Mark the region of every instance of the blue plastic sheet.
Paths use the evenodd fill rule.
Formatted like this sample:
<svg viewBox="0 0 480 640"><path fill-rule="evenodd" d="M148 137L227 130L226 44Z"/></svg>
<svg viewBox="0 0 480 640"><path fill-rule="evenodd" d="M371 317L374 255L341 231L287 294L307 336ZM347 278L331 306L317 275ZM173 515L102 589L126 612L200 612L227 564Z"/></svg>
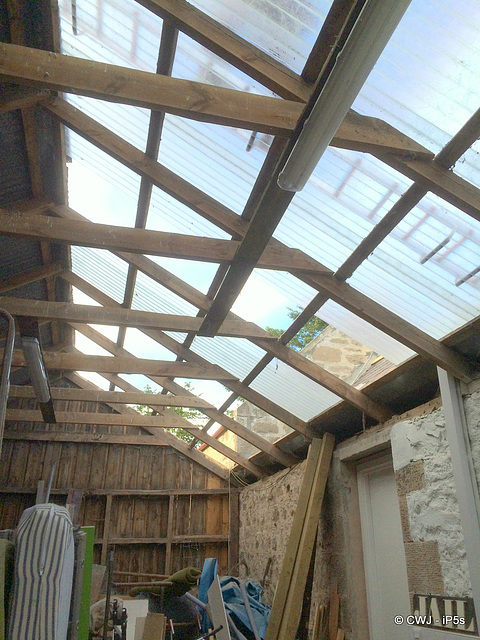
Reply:
<svg viewBox="0 0 480 640"><path fill-rule="evenodd" d="M234 616L249 630L253 632L246 610L240 587L240 582L238 578L228 576L220 578L220 583L226 610L230 614ZM263 603L261 597L263 590L260 584L247 579L245 585L248 599L259 635L264 639L270 614L271 607Z"/></svg>

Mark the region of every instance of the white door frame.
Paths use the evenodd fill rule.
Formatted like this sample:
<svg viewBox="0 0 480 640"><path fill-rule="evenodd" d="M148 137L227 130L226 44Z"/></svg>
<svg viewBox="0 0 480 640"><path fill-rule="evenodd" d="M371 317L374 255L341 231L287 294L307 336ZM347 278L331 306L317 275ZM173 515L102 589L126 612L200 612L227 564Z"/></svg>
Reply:
<svg viewBox="0 0 480 640"><path fill-rule="evenodd" d="M370 476L377 472L385 470L393 470L391 451L387 451L357 465L357 476L362 540L364 551L364 564L370 636L373 639L383 636L383 631L380 636L375 624L382 616L380 608L380 588L377 581L377 575L372 563L367 559L375 557L375 533L373 525L371 498L369 483ZM402 625L398 630L398 638L407 637L407 625ZM400 612L394 611L392 616Z"/></svg>

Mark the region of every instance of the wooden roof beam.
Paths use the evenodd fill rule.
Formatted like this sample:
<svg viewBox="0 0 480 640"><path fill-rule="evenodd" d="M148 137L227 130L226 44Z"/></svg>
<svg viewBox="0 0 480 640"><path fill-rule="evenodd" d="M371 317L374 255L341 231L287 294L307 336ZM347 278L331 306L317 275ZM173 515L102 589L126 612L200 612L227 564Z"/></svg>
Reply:
<svg viewBox="0 0 480 640"><path fill-rule="evenodd" d="M163 21L162 31L156 69L156 73L171 76L173 67L178 36L178 31L169 21ZM165 117L165 112L151 111L145 153L148 158L156 160L158 156ZM153 189L153 185L149 179L141 177L135 222L135 228L145 228ZM124 293L123 304L124 308L131 308L134 294L137 275L137 269L129 264ZM126 335L126 327L119 327L116 344L123 346Z"/></svg>
<svg viewBox="0 0 480 640"><path fill-rule="evenodd" d="M84 246L119 251L207 262L224 263L231 263L241 242L213 238L193 236L182 234L102 224L81 220L64 219L43 215L10 213L0 208L0 234L36 239L42 239L69 245ZM259 268L294 271L318 271L318 263L299 250L276 244L266 247L257 264ZM61 212L64 207L51 207L52 212Z"/></svg>
<svg viewBox="0 0 480 640"><path fill-rule="evenodd" d="M311 90L309 85L299 76L263 51L245 40L184 0L137 0L137 2L163 19L168 20L184 33L249 76L253 78L285 99L303 102L307 102Z"/></svg>
<svg viewBox="0 0 480 640"><path fill-rule="evenodd" d="M79 58L6 43L0 43L0 74L16 83L85 96L154 110L209 123L242 128L272 134L283 134L293 130L303 109L302 104L288 100L225 88L134 69Z"/></svg>
<svg viewBox="0 0 480 640"><path fill-rule="evenodd" d="M15 316L32 316L43 319L117 326L127 326L139 328L151 328L183 332L198 331L202 322L201 318L127 309L120 307L115 309L69 303L6 297L1 297L1 306ZM227 321L221 331L221 335L236 337L252 337L275 339L253 323L248 323L239 318Z"/></svg>
<svg viewBox="0 0 480 640"><path fill-rule="evenodd" d="M189 395L170 395L152 394L143 392L107 391L99 388L95 389L82 389L66 387L51 387L51 396L54 401L71 401L94 402L112 405L123 404L148 405L154 409L165 407L200 408L208 408L212 406L205 400L193 394ZM9 397L36 399L34 387L11 385L9 391Z"/></svg>
<svg viewBox="0 0 480 640"><path fill-rule="evenodd" d="M83 424L107 426L146 427L160 429L183 427L182 418L174 412L160 416L146 416L138 413L135 415L127 415L115 413L72 411L55 411L57 423L70 424ZM7 409L6 420L19 421L39 422L44 423L45 421L40 411L24 409ZM189 423L189 427L194 431L200 431L199 426L195 429Z"/></svg>
<svg viewBox="0 0 480 640"><path fill-rule="evenodd" d="M44 365L49 370L86 371L113 373L120 373L139 374L157 376L170 376L186 378L219 380L236 380L235 377L215 365L198 365L191 363L143 359L132 356L119 356L115 357L94 355L74 354L46 351L44 355ZM20 367L27 366L22 350L15 350L11 366Z"/></svg>

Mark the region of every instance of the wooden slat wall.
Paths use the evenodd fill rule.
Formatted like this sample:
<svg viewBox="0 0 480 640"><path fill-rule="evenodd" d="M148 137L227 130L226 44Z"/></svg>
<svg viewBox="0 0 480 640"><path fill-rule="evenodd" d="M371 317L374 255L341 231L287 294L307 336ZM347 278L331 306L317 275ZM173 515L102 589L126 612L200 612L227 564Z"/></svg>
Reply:
<svg viewBox="0 0 480 640"><path fill-rule="evenodd" d="M65 505L68 489L84 490L79 523L96 526L95 562L106 556L106 544L113 539L115 546L115 570L125 572L162 574L177 570L188 564L194 564L201 568L205 557L218 557L221 574L228 574L229 490L226 482L167 446L157 446L12 440L4 439L0 467L0 529L15 528L23 510L34 503L37 483L39 479L47 480L52 463L56 463L52 501ZM42 431L47 429L87 433L92 429L85 425L42 425L23 422L7 425L7 430ZM96 411L98 406L91 403L64 402L56 404L59 411ZM96 427L97 433L139 433L138 428ZM15 400L16 407L33 408L33 400ZM207 489L223 489L223 493L204 495L195 493ZM150 490L167 490L164 495L147 495ZM139 495L120 495L126 490L139 490ZM111 505L109 523L104 523L109 501ZM122 582L130 579L122 575Z"/></svg>

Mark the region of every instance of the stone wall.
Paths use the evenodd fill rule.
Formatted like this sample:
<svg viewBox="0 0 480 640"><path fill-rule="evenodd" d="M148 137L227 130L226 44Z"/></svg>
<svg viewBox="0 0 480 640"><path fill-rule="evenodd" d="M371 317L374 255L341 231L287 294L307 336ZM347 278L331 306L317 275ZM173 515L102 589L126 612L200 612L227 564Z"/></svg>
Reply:
<svg viewBox="0 0 480 640"><path fill-rule="evenodd" d="M302 355L311 360L336 376L353 384L377 356L377 354L336 329L329 325L301 351ZM274 442L291 432L291 428L250 403L245 402L236 409L236 418L241 424L254 431L269 441ZM239 438L237 445L238 452L247 457L255 453L256 449Z"/></svg>
<svg viewBox="0 0 480 640"><path fill-rule="evenodd" d="M449 448L446 439L443 411L438 401L433 401L424 407L407 413L395 423L380 425L342 443L335 449L326 490L317 541L312 602L317 604L328 600L332 578L338 580L341 626L346 632L346 639L364 640L368 639L368 626L356 474L356 464L370 455L391 447L396 478L408 572L410 593L429 593L454 597L472 596L454 484ZM265 579L265 601L271 604L278 579L305 468L305 461L289 470L282 471L243 490L240 499L240 548L241 574L262 582L270 558L270 570ZM478 479L480 479L480 390L465 396L464 405Z"/></svg>
<svg viewBox="0 0 480 640"><path fill-rule="evenodd" d="M459 512L454 483L450 452L445 431L445 422L442 407L429 414L396 424L392 429L391 436L393 461L396 474L402 520L410 593L430 593L461 597L472 595ZM465 412L478 479L480 475L480 391L464 398Z"/></svg>

